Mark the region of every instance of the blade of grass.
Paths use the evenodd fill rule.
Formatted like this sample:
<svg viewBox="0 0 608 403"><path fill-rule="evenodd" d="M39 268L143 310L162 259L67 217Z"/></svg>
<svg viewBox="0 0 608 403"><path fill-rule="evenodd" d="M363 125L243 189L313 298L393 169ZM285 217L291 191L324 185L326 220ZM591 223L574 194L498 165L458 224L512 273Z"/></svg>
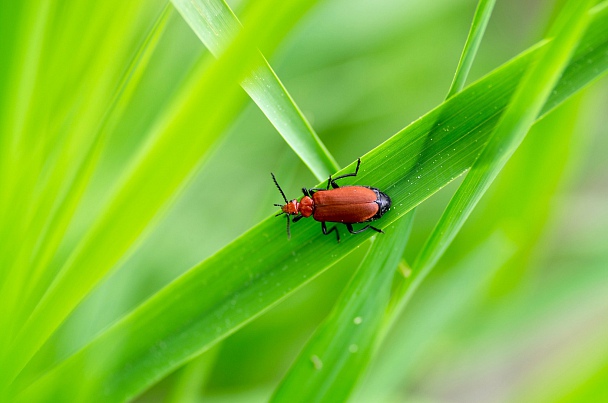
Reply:
<svg viewBox="0 0 608 403"><path fill-rule="evenodd" d="M145 387L240 328L346 255L369 238L370 234L345 235L339 245L321 234L317 223L302 220L293 230L291 242L284 237L284 221L270 217L169 285L74 355L60 362L32 365L15 384L17 391L31 386L22 399L73 386L68 384L71 374L86 366L96 379L107 384L110 391L139 389ZM363 157L357 182L373 184L387 191L393 201L393 207L377 225L384 228L422 202L470 167L495 127L525 70L547 43L543 43L526 52L453 97ZM539 118L596 78L608 70L608 8L605 3L592 11L593 21L568 68L540 113ZM111 362L103 361L107 352L119 347L124 354ZM352 172L352 166L342 172Z"/></svg>
<svg viewBox="0 0 608 403"><path fill-rule="evenodd" d="M13 68L9 70L16 78L7 85L6 97L10 99L10 103L6 102L9 107L6 114L2 114L2 129L3 146L0 152L0 174L3 179L2 193L4 197L0 198L0 224L11 217L12 200L10 196L16 193L15 189L20 186L17 168L21 158L27 155L24 145L24 133L28 118L28 112L34 99L36 79L39 73L40 63L38 63L44 42L44 36L49 17L50 1L42 2L41 7L28 7L26 3L17 11L17 15L12 17L18 21L19 38L23 38L21 45L14 49L15 53L10 55L10 64Z"/></svg>
<svg viewBox="0 0 608 403"><path fill-rule="evenodd" d="M195 403L200 401L202 397L202 392L216 361L220 349L217 347L208 351L204 354L188 363L182 368L178 370L177 379L173 384L169 393L165 400L168 403Z"/></svg>
<svg viewBox="0 0 608 403"><path fill-rule="evenodd" d="M121 114L134 89L138 83L158 41L172 9L165 7L158 19L144 40L127 68L107 109L98 127L92 135L93 140L80 159L70 164L76 167L70 178L54 181L65 185L59 194L53 191L41 192L41 200L35 203L39 206L28 232L41 235L31 238L32 244L23 245L21 253L17 258L16 267L30 267L28 277L20 279L28 285L20 287L17 279L8 282L6 288L1 294L6 296L6 301L12 308L14 315L13 321L21 324L24 318L19 317L25 312L31 313L35 303L39 301L55 273L49 269L50 260L56 252L88 183L99 160L112 124ZM10 305L11 297L14 304Z"/></svg>
<svg viewBox="0 0 608 403"><path fill-rule="evenodd" d="M313 3L300 1L282 5L278 8L273 2L265 3L253 8L251 12L257 14L257 25L253 24L235 39L234 43L218 62L211 65L208 71L179 97L172 109L167 111L167 115L160 117L155 134L125 177L112 201L74 252L55 281L10 347L2 362L8 362L14 377L66 317L99 280L109 272L139 238L156 214L172 200L217 138L242 106L239 89L230 87L232 81L238 82L250 68L249 62L259 55L252 45L254 31L261 38L273 38L275 45L290 27L286 21L294 22ZM209 119L195 119L204 105L210 115ZM192 136L192 131L205 135ZM270 19L259 15L273 15ZM216 94L212 100L207 94Z"/></svg>
<svg viewBox="0 0 608 403"><path fill-rule="evenodd" d="M470 30L450 88L446 97L446 99L461 91L464 86L467 77L476 55L494 7L495 0L479 0Z"/></svg>
<svg viewBox="0 0 608 403"><path fill-rule="evenodd" d="M287 143L308 167L319 181L326 179L329 174L339 169L338 165L293 100L262 54L260 53L257 57L251 74L242 81L241 85L283 137ZM226 45L242 28L240 22L226 3L222 0L171 0L175 6L202 42L216 57L222 54Z"/></svg>
<svg viewBox="0 0 608 403"><path fill-rule="evenodd" d="M275 392L272 402L299 402L322 401L333 402L346 400L366 368L375 349L379 329L390 298L391 285L397 265L409 237L413 220L413 214L409 214L389 227L390 236L380 235L375 238L369 251L330 314L320 326L304 348Z"/></svg>
<svg viewBox="0 0 608 403"><path fill-rule="evenodd" d="M29 287L31 279L30 253L39 240L38 235L45 220L37 220L48 213L62 195L71 177L81 174L79 164L88 147L94 147L96 137L91 135L103 114L107 95L114 91L115 77L125 69L122 56L131 49L130 42L138 38L132 19L141 14L142 1L135 1L122 8L119 16L109 21L99 12L113 8L110 1L86 7L90 15L85 24L89 30L106 29L123 40L125 46L117 48L112 40L101 43L86 40L84 31L72 36L74 26L82 25L82 18L63 24L66 11L55 1L46 1L39 4L24 2L21 12L26 16L12 16L23 23L15 43L21 48L8 58L18 65L22 62L27 66L15 68L10 78L1 78L16 83L8 92L18 106L16 111L11 107L3 120L7 125L11 139L8 149L10 154L2 180L2 201L7 203L8 208L0 208L0 215L7 213L0 221L0 253L2 277L1 293L5 297L0 318L1 336L0 357L4 356L23 320L20 316L24 306L20 290ZM95 70L86 81L76 73L81 65L75 66L75 59L85 59L88 69L102 66L101 71ZM81 95L65 116L61 106L75 93ZM69 37L69 43L77 42L78 53L59 39ZM4 383L4 371L10 371L10 364L0 368L0 384ZM146 2L148 9L155 10L154 6ZM31 15L36 15L35 23L31 23ZM94 48L94 52L86 53L89 48ZM61 67L55 62L61 58ZM86 95L79 92L86 88Z"/></svg>
<svg viewBox="0 0 608 403"><path fill-rule="evenodd" d="M485 192L523 140L539 114L567 65L589 21L588 12L591 1L572 0L566 4L549 32L550 43L539 52L538 59L526 74L514 95L512 100L479 158L473 164L470 171L445 210L440 220L414 262L411 282L404 282L396 293L397 304L394 313L395 317L399 314L412 295L443 254Z"/></svg>
<svg viewBox="0 0 608 403"><path fill-rule="evenodd" d="M355 396L354 401L384 401L397 390L408 386L408 378L412 383L416 382L414 374L421 361L431 350L438 339L432 335L443 334L443 330L456 318L461 317L473 305L479 294L491 280L493 274L497 272L517 250L517 246L499 229L480 240L479 244L459 261L450 266L450 270L435 278L431 287L422 287L416 295L419 303L408 307L396 326L391 330L382 346L378 359L370 372L370 377ZM443 340L440 335L439 344Z"/></svg>
<svg viewBox="0 0 608 403"><path fill-rule="evenodd" d="M77 175L78 161L96 139L88 133L93 133L101 119L125 65L123 57L125 52L131 50L129 43L135 37L133 19L141 14L145 1L138 0L129 3L122 8L120 14L109 22L103 18L109 9L113 9L111 2L98 3L94 7L72 6L69 10L84 8L93 15L87 21L84 29L81 17L58 28L67 12L55 1L43 2L48 9L40 8L47 21L38 25L44 28L44 35L32 42L42 42L41 49L32 60L28 60L27 73L31 66L44 65L45 69L39 69L35 74L24 74L28 85L33 87L34 95L20 94L15 99L28 99L29 106L23 112L25 120L17 125L9 165L13 170L4 181L4 189L9 208L0 210L9 212L8 221L2 222L2 228L10 231L7 241L15 243L3 257L10 259L5 267L15 267L15 252L29 247L38 224L35 220L39 211L53 205L54 196L60 196L65 179ZM117 48L113 41L85 41L93 34L108 29L125 41L125 46ZM82 69L98 69L86 77L81 77ZM23 47L27 49L37 47L27 42ZM77 49L81 51L69 53L69 49ZM39 9L30 3L29 8ZM148 5L148 9L155 10L154 6ZM86 50L93 49L92 53L87 54ZM14 112L19 117L22 112ZM81 30L75 32L74 26Z"/></svg>
<svg viewBox="0 0 608 403"><path fill-rule="evenodd" d="M457 93L461 91L468 76L470 69L475 58L485 32L488 23L492 13L495 2L494 0L480 0L476 9L468 35L450 88L446 96L446 100ZM404 259L401 263L404 267L410 267ZM406 277L400 277L396 281L406 281Z"/></svg>
<svg viewBox="0 0 608 403"><path fill-rule="evenodd" d="M18 163L31 157L23 141L28 112L35 97L35 85L39 70L39 60L44 41L44 35L48 22L49 2L45 2L38 8L24 6L20 9L20 13L12 17L18 20L17 27L20 37L24 39L20 46L14 49L14 53L7 56L9 72L15 78L5 87L7 101L2 102L7 106L5 113L0 114L0 128L2 132L0 136L0 177L2 182L0 200L0 272L0 289L7 298L7 302L0 309L0 326L3 330L0 335L0 355L14 331L15 324L10 320L12 316L11 292L12 288L5 289L14 278L20 279L24 276L17 270L10 270L13 266L13 258L19 248L24 229L19 219L23 214L20 209L27 202L19 200L20 175Z"/></svg>

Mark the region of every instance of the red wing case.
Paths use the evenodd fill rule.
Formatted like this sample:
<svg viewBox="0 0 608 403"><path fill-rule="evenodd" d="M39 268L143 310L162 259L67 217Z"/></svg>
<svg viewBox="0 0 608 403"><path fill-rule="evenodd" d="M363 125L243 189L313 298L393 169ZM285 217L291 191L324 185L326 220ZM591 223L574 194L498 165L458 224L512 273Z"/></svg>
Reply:
<svg viewBox="0 0 608 403"><path fill-rule="evenodd" d="M371 220L379 217L378 215L380 207L378 203L379 199L379 191L368 187L360 186L347 186L339 188L323 191L319 191L313 194L314 205L313 218L318 221L323 222L357 223Z"/></svg>

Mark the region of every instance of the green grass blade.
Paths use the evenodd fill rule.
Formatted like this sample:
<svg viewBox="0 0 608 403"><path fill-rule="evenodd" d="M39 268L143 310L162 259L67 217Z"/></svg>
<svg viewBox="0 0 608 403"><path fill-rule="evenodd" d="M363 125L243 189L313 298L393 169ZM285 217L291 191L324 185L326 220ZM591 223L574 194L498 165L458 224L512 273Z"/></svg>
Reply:
<svg viewBox="0 0 608 403"><path fill-rule="evenodd" d="M322 235L318 223L304 220L293 226L291 242L284 237L284 221L274 217L270 217L169 285L81 350L49 371L39 368L24 371L17 385L21 389L31 385L23 399L59 389L73 387L69 383L70 376L85 366L95 379L104 381L113 393L121 396L124 391L140 390L237 330L349 253L368 239L372 234L344 235L341 243ZM524 53L442 104L363 157L357 183L374 185L386 191L392 198L394 207L376 224L383 229L387 227L471 167L491 134L527 68L547 44L543 43ZM583 38L574 57L540 113L539 118L608 70L608 7L593 9L593 22ZM124 354L111 358L105 353L119 347ZM96 393L102 393L101 386L95 383ZM352 172L353 164L342 172Z"/></svg>
<svg viewBox="0 0 608 403"><path fill-rule="evenodd" d="M5 296L1 318L2 338L0 350L9 348L16 331L23 325L24 293L37 279L31 278L33 251L43 242L40 236L44 223L52 209L59 204L65 191L70 191L71 179L80 174L83 183L90 173L79 169L88 149L94 157L99 151L94 133L116 84L115 80L125 69L125 53L132 49L130 45L140 37L139 24L132 23L135 16L145 16L147 12L142 11L143 1L130 2L117 17L109 21L103 13L114 8L110 1L93 6L74 4L70 11L86 9L87 19L68 19L69 12L56 1L45 1L40 3L23 2L20 14L10 16L21 23L15 43L19 49L11 63L18 67L24 62L27 66L11 69L12 77L2 79L9 82L7 94L19 106L6 109L8 113L2 119L9 138L6 149L11 159L2 159L2 197L0 203L8 203L0 208L0 249L1 293ZM112 40L97 42L86 40L101 29L111 30L111 34L121 38L123 46L118 48ZM146 2L146 10L158 10L153 4ZM6 361L2 373L14 369ZM82 69L89 69L89 76L81 77ZM0 385L6 379L0 375ZM78 47L68 46L76 42Z"/></svg>
<svg viewBox="0 0 608 403"><path fill-rule="evenodd" d="M110 203L78 246L13 343L8 349L4 360L14 377L25 364L91 289L123 258L156 216L176 195L223 131L243 105L240 89L235 85L247 72L258 53L253 44L252 33L257 32L260 37L271 37L277 44L290 27L283 14L290 14L293 19L301 15L311 3L291 2L279 14L271 1L252 9L252 13L272 14L273 18L257 18L257 22L236 38L233 44L218 61L198 72L189 88L185 89L165 115L160 117L150 141L126 174ZM212 119L198 119L201 108L209 112ZM217 94L211 99L207 94ZM10 380L10 375L2 381Z"/></svg>
<svg viewBox="0 0 608 403"><path fill-rule="evenodd" d="M480 0L476 9L472 24L460 59L451 85L446 98L449 98L462 90L463 88L483 37L494 7L495 0Z"/></svg>
<svg viewBox="0 0 608 403"><path fill-rule="evenodd" d="M337 163L317 135L264 57L259 53L251 75L242 80L241 85L283 137L287 143L309 168L319 181L326 179L329 174L339 169ZM175 6L206 47L216 56L221 55L230 39L242 29L240 22L223 0L171 0Z"/></svg>
<svg viewBox="0 0 608 403"><path fill-rule="evenodd" d="M474 305L482 306L495 323L494 313L496 302L505 303L511 300L505 295L517 289L518 285L529 286L530 274L536 271L530 263L530 255L539 253L539 242L547 233L547 221L551 215L551 206L554 202L559 183L563 184L563 174L567 166L571 166L574 141L572 137L580 135L575 130L581 96L576 96L536 124L516 153L497 179L482 206L478 205L475 215L465 226L449 249L449 258L444 257L418 290L400 317L396 319L374 365L373 370L361 393L367 396L389 396L401 390L411 388L416 382L417 368L426 368L436 355L437 347L449 334L449 321L461 322L465 318L485 317L475 310ZM552 134L552 147L546 148L546 133ZM472 260L467 257L461 263L459 256L479 256ZM509 323L514 332L519 326ZM494 340L501 347L502 341ZM468 300L467 306L461 305Z"/></svg>
<svg viewBox="0 0 608 403"><path fill-rule="evenodd" d="M304 348L275 392L272 401L278 402L345 401L351 393L357 381L366 369L374 351L390 296L394 273L409 236L414 215L410 214L388 228L392 236L380 235L376 236L368 253L328 317L318 329Z"/></svg>
<svg viewBox="0 0 608 403"><path fill-rule="evenodd" d="M574 0L567 3L551 31L550 35L557 35L539 53L537 61L523 79L488 143L448 205L436 227L414 262L413 267L414 272L411 282L403 283L398 293L401 301L396 310L397 315L445 251L485 192L523 140L547 101L549 95L565 69L589 21L588 12L591 1L582 1Z"/></svg>
<svg viewBox="0 0 608 403"><path fill-rule="evenodd" d="M29 232L40 235L31 239L32 244L24 245L17 259L16 267L31 267L24 289L20 289L15 281L9 281L10 287L4 295L12 295L16 302L16 311L30 313L49 285L54 271L49 269L50 261L55 254L86 188L98 163L109 134L113 119L120 115L141 77L167 21L172 8L166 7L142 43L123 75L115 93L99 125L91 136L93 140L88 149L84 149L80 160L71 161L67 164L73 167L72 176L66 179L63 170L55 170L50 176L58 176L48 183L62 183L63 189L54 190L46 189L35 204L39 207L32 221Z"/></svg>
<svg viewBox="0 0 608 403"><path fill-rule="evenodd" d="M201 392L211 373L217 357L219 349L215 348L193 360L183 367L178 370L177 379L164 402L169 403L195 403L200 401L202 397Z"/></svg>
<svg viewBox="0 0 608 403"><path fill-rule="evenodd" d="M465 43L454 77L446 98L447 99L461 91L465 83L483 37L494 7L495 0L480 0L476 9L468 36ZM396 279L397 283L409 281L404 277L399 277ZM409 265L404 259L400 264L409 269ZM403 284L398 284L397 287L403 286ZM413 215L416 210L412 210Z"/></svg>
<svg viewBox="0 0 608 403"><path fill-rule="evenodd" d="M476 9L468 36L465 43L454 77L446 98L448 99L457 93L461 91L465 83L483 37L494 7L495 0L480 0ZM401 263L404 267L410 267L404 259ZM406 277L400 277L396 281L407 281Z"/></svg>
<svg viewBox="0 0 608 403"><path fill-rule="evenodd" d="M364 386L354 397L354 401L382 400L404 386L404 380L411 379L412 383L416 382L409 374L415 373L417 367L426 355L432 355L433 343L437 343L437 339L431 336L435 334L441 334L450 322L464 314L491 280L493 275L516 253L517 247L500 229L479 240L477 246L460 260L451 264L449 271L442 273L440 278L435 278L431 287L422 287L415 296L421 303L409 306L395 326L391 328L378 353L378 359L374 361L373 372Z"/></svg>
<svg viewBox="0 0 608 403"><path fill-rule="evenodd" d="M28 185L28 181L24 180L19 171L19 162L40 165L40 150L28 148L26 128L28 124L28 113L35 102L35 84L40 73L39 59L43 49L45 35L48 25L49 2L45 2L38 7L29 7L25 4L18 7L3 9L1 22L10 25L14 24L14 28L17 33L13 41L8 43L7 50L14 44L12 52L6 55L6 71L8 79L2 78L4 86L0 95L0 170L1 186L0 205L0 290L5 299L0 316L0 357L2 350L8 343L16 325L12 320L12 312L14 296L26 281L25 276L17 270L11 270L26 226L23 219L29 199L19 199L20 193L31 194L31 188L21 192L22 187ZM15 20L11 22L3 21L7 17ZM2 54L6 50L2 46ZM16 14L10 16L11 11Z"/></svg>

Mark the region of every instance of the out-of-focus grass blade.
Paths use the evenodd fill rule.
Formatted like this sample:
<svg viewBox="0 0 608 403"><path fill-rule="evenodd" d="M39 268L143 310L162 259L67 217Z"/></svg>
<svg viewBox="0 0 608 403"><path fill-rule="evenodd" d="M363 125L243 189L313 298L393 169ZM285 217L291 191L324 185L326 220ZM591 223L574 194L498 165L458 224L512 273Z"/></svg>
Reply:
<svg viewBox="0 0 608 403"><path fill-rule="evenodd" d="M16 385L21 389L31 385L22 400L59 388L69 389L70 374L85 367L94 379L104 380L108 386L104 391L110 395L118 396L145 387L237 330L333 264L369 238L372 234L344 235L341 244L321 233L318 222L303 220L292 227L292 238L289 242L284 235L284 221L274 217L270 217L166 287L81 350L42 375L48 365L25 370ZM528 66L548 44L544 43L534 47L448 100L440 106L415 122L363 157L357 183L374 185L386 191L393 200L393 207L376 225L384 229L471 167L491 134ZM608 10L605 6L593 9L593 21L570 64L540 113L540 117L608 70ZM121 348L121 352L111 362L106 352ZM355 170L352 164L343 173Z"/></svg>
<svg viewBox="0 0 608 403"><path fill-rule="evenodd" d="M409 237L414 214L408 214L386 230L391 236L381 235L376 237L368 253L329 316L311 338L277 389L272 400L276 402L334 402L346 400L365 370L374 351L386 308L390 298L391 286L396 268Z"/></svg>
<svg viewBox="0 0 608 403"><path fill-rule="evenodd" d="M384 401L384 397L390 396L403 386L405 379L410 379L423 356L429 352L432 343L438 340L431 335L438 334L455 318L467 310L478 296L479 291L486 286L492 277L508 260L517 250L517 246L500 230L492 233L484 239L470 252L433 283L432 287L423 287L415 296L425 303L409 306L395 326L387 336L371 369L369 381L354 397L353 401Z"/></svg>
<svg viewBox="0 0 608 403"><path fill-rule="evenodd" d="M469 72L474 60L492 13L495 4L495 0L480 0L477 7L469 33L451 85L446 98L449 98L462 90Z"/></svg>
<svg viewBox="0 0 608 403"><path fill-rule="evenodd" d="M567 348L557 349L551 360L546 360L541 364L537 363L537 368L522 382L521 389L509 396L509 401L542 402L604 402L608 397L608 389L606 382L608 371L608 345L605 341L608 337L608 324L599 318L605 318L608 310L605 298L596 298L595 303L589 310L595 313L594 328L590 331L578 333L573 331L576 336L576 342L567 344ZM585 311L579 313L584 315ZM547 319L544 317L538 320Z"/></svg>
<svg viewBox="0 0 608 403"><path fill-rule="evenodd" d="M0 97L10 100L11 106L0 111L0 124L5 142L0 153L6 152L8 158L0 157L2 190L0 200L0 293L4 297L0 319L0 358L5 356L24 320L22 313L33 305L24 301L24 295L38 280L32 273L37 247L53 249L43 233L46 221L56 207L69 209L69 202L60 206L66 192L79 193L78 185L71 181L80 175L80 184L84 183L91 172L80 165L86 158L98 155L100 138L95 135L113 96L133 50L145 34L139 22L133 22L138 16L149 22L147 13L155 14L159 2L135 0L124 5L110 20L106 12L117 10L112 1L97 3L93 6L77 3L66 7L58 2L48 1L40 3L22 2L16 7L3 7L2 18L13 19L16 34L9 34L13 51L5 55L6 47L0 47L10 73L0 79L5 90ZM8 379L4 375L14 369L8 362L0 359L4 364L0 369L0 386ZM105 42L87 40L104 29ZM82 12L78 18L69 19L72 12ZM116 48L114 40L108 38L120 38L121 46ZM52 230L63 232L59 225Z"/></svg>
<svg viewBox="0 0 608 403"><path fill-rule="evenodd" d="M201 399L201 393L207 381L215 363L219 350L217 347L208 351L190 362L178 370L177 377L165 401L168 403L198 403Z"/></svg>
<svg viewBox="0 0 608 403"><path fill-rule="evenodd" d="M76 167L66 180L64 170L54 170L53 175L59 176L53 182L65 185L59 193L51 190L40 193L40 200L35 204L39 205L29 230L35 234L40 234L38 238L31 239L32 244L22 245L21 253L17 258L16 267L31 267L31 271L27 278L27 287L19 288L17 281L9 281L6 291L1 292L6 296L11 295L20 302L15 304L17 312L30 312L42 296L54 273L49 267L50 260L57 250L96 166L107 137L113 120L120 115L131 94L138 83L158 41L171 10L168 6L163 11L126 70L108 107L95 131L91 136L93 139L88 148L83 151L79 161L75 158L67 164Z"/></svg>
<svg viewBox="0 0 608 403"><path fill-rule="evenodd" d="M326 178L331 173L339 169L338 165L293 100L262 54L258 54L251 74L242 81L241 85L283 137L289 145L320 181ZM171 0L175 6L206 47L217 57L222 54L227 44L242 28L240 23L227 4L222 0Z"/></svg>
<svg viewBox="0 0 608 403"><path fill-rule="evenodd" d="M15 324L12 320L15 288L19 288L25 281L23 272L15 268L14 258L18 251L25 232L23 220L29 199L20 197L23 193L27 195L31 194L31 189L20 192L21 188L27 185L34 174L31 169L24 169L25 173L19 171L19 163L24 161L32 165L40 164L40 154L37 149L29 148L26 139L25 128L28 124L28 112L35 101L35 83L40 71L38 60L42 51L48 19L49 6L48 2L35 8L24 4L15 6L3 5L0 22L3 26L9 26L15 30L7 35L9 43L0 47L3 61L3 73L7 74L0 79L2 86L0 94L0 263L0 289L4 299L0 312L0 356L14 332ZM0 386L2 371L0 367ZM4 42L4 36L0 41Z"/></svg>
<svg viewBox="0 0 608 403"><path fill-rule="evenodd" d="M420 359L414 365L418 368L434 367L439 370L423 381L423 387L446 385L442 392L463 388L475 388L479 383L480 371L487 375L486 381L502 385L492 396L501 401L536 402L603 401L606 393L605 381L593 386L608 361L608 345L604 342L608 336L608 325L599 318L605 318L608 312L608 284L605 280L608 270L605 263L607 255L605 245L581 245L578 230L568 234L573 242L562 243L554 239L549 249L559 249L560 259L555 260L553 253L540 259L546 261L531 269L552 275L539 277L530 271L525 285L495 304L479 299L448 325L443 336L419 355ZM403 366L404 357L409 357L407 350L400 353L401 362L395 360L392 365L373 375L380 390L388 390L381 376L395 371L395 365ZM405 377L392 384L392 391L407 389L421 385L414 379L408 382L406 368ZM515 367L521 368L515 379L506 379L501 375ZM434 288L424 284L414 298L434 292ZM605 240L605 227L590 235ZM412 304L403 313L410 319L411 311L421 304ZM535 356L533 365L528 365L531 354ZM570 221L557 218L563 225ZM442 370L438 363L448 363ZM580 392L579 399L570 399ZM440 276L453 276L451 272ZM584 264L580 261L582 251ZM569 232L568 227L560 229ZM471 329L475 324L480 328ZM487 260L495 260L488 255Z"/></svg>
<svg viewBox="0 0 608 403"><path fill-rule="evenodd" d="M150 141L130 170L125 174L125 178L109 205L74 252L8 351L4 362L10 363L7 367L16 374L96 283L108 273L136 241L158 212L172 200L212 145L242 106L239 87L231 84L238 82L250 69L250 62L254 63L259 53L253 44L254 33L276 45L291 26L286 20L292 21L310 7L311 2L299 1L281 5L279 13L273 2L261 3L249 11L256 15L250 27L237 37L218 62L203 70L204 74L196 77L191 87L185 90L165 116L160 117ZM211 116L206 119L200 119L200 110L204 110Z"/></svg>
<svg viewBox="0 0 608 403"><path fill-rule="evenodd" d="M411 282L402 283L395 297L400 301L396 308L396 315L402 309L421 282L443 254L489 186L521 143L543 107L565 68L589 22L588 11L591 1L572 0L565 5L549 34L555 36L537 55L538 59L525 76L490 140L479 157L473 164L469 173L453 197L428 240L414 262Z"/></svg>

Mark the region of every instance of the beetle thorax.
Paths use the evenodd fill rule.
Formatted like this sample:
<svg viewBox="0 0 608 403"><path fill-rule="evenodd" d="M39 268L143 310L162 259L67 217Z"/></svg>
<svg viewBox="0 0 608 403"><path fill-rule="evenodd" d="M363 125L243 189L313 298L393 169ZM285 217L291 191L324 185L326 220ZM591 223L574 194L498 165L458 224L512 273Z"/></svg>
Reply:
<svg viewBox="0 0 608 403"><path fill-rule="evenodd" d="M312 198L308 196L304 196L301 200L299 204L299 213L304 217L309 217L312 215L314 208L314 202Z"/></svg>

